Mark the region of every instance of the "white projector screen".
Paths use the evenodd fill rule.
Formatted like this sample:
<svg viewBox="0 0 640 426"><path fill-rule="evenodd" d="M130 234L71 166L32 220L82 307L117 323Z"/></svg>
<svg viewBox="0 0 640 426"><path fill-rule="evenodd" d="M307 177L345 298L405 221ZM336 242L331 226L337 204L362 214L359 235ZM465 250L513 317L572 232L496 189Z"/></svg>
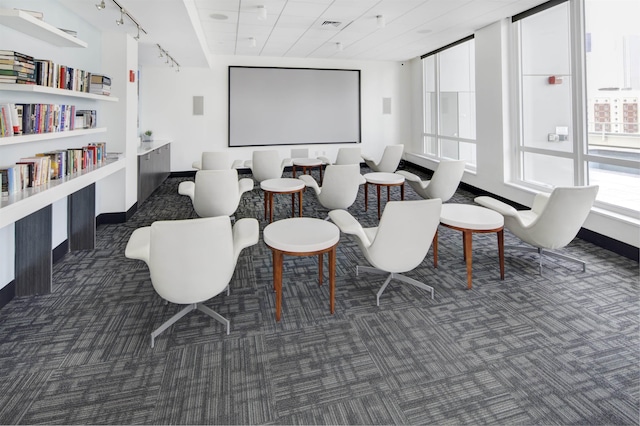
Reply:
<svg viewBox="0 0 640 426"><path fill-rule="evenodd" d="M229 66L229 147L299 144L354 143L361 143L360 94L360 70L355 70Z"/></svg>

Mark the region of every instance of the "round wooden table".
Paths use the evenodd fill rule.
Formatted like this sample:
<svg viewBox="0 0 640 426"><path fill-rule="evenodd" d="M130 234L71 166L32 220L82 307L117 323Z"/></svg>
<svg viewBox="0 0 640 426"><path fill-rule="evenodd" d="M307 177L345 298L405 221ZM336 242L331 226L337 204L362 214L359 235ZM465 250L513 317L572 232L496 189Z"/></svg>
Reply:
<svg viewBox="0 0 640 426"><path fill-rule="evenodd" d="M380 219L381 215L380 198L381 186L387 186L387 201L389 201L390 197L389 189L393 186L400 186L401 192L401 200L404 200L404 187L405 177L396 173L378 172L373 172L362 175L366 181L364 188L365 200L365 212L368 208L368 183L375 184L377 187L378 219Z"/></svg>
<svg viewBox="0 0 640 426"><path fill-rule="evenodd" d="M463 251L466 264L467 274L467 288L472 290L472 233L497 233L501 280L504 280L504 234L503 230L504 220L503 216L495 211L490 209L478 206L465 204L443 204L441 212L440 223L449 228L461 231L463 234ZM437 267L438 233L436 232L433 242L434 254L434 266Z"/></svg>
<svg viewBox="0 0 640 426"><path fill-rule="evenodd" d="M319 285L323 283L323 254L328 252L330 307L331 315L335 309L335 272L336 250L340 236L339 228L330 222L314 218L291 218L274 222L266 226L263 232L263 238L266 245L272 250L273 258L273 284L276 295L275 308L276 321L280 321L282 301L282 273L283 255L304 256L311 256L318 255Z"/></svg>
<svg viewBox="0 0 640 426"><path fill-rule="evenodd" d="M305 188L305 184L302 180L287 178L278 178L261 181L260 185L265 194L265 202L264 215L266 220L268 211L269 223L273 221L273 193L286 194L291 194L292 202L292 216L295 216L295 193L298 193L299 203L299 216L302 217L302 202L303 192Z"/></svg>
<svg viewBox="0 0 640 426"><path fill-rule="evenodd" d="M302 173L306 174L308 169L310 176L312 168L319 167L320 179L319 183L321 185L323 177L322 160L318 159L308 158L294 158L292 161L292 172L293 178L297 178L296 177L297 166L302 168Z"/></svg>

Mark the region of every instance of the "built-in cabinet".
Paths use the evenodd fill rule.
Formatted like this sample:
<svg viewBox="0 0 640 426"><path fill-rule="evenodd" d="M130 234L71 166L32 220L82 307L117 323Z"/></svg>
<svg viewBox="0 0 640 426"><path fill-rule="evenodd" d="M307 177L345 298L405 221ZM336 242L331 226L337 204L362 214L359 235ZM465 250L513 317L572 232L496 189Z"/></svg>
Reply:
<svg viewBox="0 0 640 426"><path fill-rule="evenodd" d="M67 197L67 211L68 245L71 250L93 249L95 245L96 190L95 183L125 168L125 158L113 157L99 165L87 168L70 176L51 181L47 184L3 196L0 202L0 229L13 224L15 229L15 265L14 278L15 294L20 296L51 293L52 275L52 205ZM86 48L88 44L22 11L16 10L0 9L0 24L54 46L81 48ZM8 94L16 104L26 95L31 103L39 94L49 97L75 98L99 102L117 102L118 98L34 85L0 84L0 93ZM61 149L68 148L67 143L77 136L105 133L107 128L96 128L16 136L0 138L0 157L7 159L2 154L3 148L7 149L11 145L37 143L59 139L61 143L56 146ZM8 46L4 42L2 48L19 50L19 46ZM38 149L35 145L32 155L36 154Z"/></svg>
<svg viewBox="0 0 640 426"><path fill-rule="evenodd" d="M164 181L169 176L171 168L170 161L170 141L153 142L149 147L141 148L138 153L138 205L141 205Z"/></svg>

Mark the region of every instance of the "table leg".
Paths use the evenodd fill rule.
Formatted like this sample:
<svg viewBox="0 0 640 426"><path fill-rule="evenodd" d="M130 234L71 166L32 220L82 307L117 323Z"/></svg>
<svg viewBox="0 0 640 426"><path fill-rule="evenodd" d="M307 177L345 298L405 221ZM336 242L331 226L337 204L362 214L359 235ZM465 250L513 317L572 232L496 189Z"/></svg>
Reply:
<svg viewBox="0 0 640 426"><path fill-rule="evenodd" d="M401 200L404 201L405 187L404 183L402 183L401 188Z"/></svg>
<svg viewBox="0 0 640 426"><path fill-rule="evenodd" d="M273 272L274 288L276 295L275 307L276 311L276 321L280 321L281 316L282 294L282 277L283 255L281 251L273 249Z"/></svg>
<svg viewBox="0 0 640 426"><path fill-rule="evenodd" d="M377 188L377 205L378 219L380 219L381 215L380 202L380 198L381 186L376 184Z"/></svg>
<svg viewBox="0 0 640 426"><path fill-rule="evenodd" d="M323 168L321 164L320 166L320 185L322 185L323 179Z"/></svg>
<svg viewBox="0 0 640 426"><path fill-rule="evenodd" d="M390 186L387 186L387 202L391 201L390 200Z"/></svg>
<svg viewBox="0 0 640 426"><path fill-rule="evenodd" d="M437 228L433 238L432 244L433 248L434 268L438 268L438 231Z"/></svg>
<svg viewBox="0 0 640 426"><path fill-rule="evenodd" d="M273 221L273 193L271 192L269 192L269 223L272 223Z"/></svg>
<svg viewBox="0 0 640 426"><path fill-rule="evenodd" d="M292 214L291 217L295 217L295 193L291 193L292 210Z"/></svg>
<svg viewBox="0 0 640 426"><path fill-rule="evenodd" d="M466 263L467 274L467 278L468 290L472 289L472 231L463 231L464 247L464 256Z"/></svg>
<svg viewBox="0 0 640 426"><path fill-rule="evenodd" d="M369 183L365 182L364 187L364 197L365 211L367 211L368 205L368 184Z"/></svg>
<svg viewBox="0 0 640 426"><path fill-rule="evenodd" d="M318 261L319 281L319 286L322 286L323 282L323 255L321 252L318 256Z"/></svg>
<svg viewBox="0 0 640 426"><path fill-rule="evenodd" d="M300 195L298 196L299 200L299 217L302 217L303 215L302 211L303 207L303 195L304 187L302 191L301 189L298 193Z"/></svg>
<svg viewBox="0 0 640 426"><path fill-rule="evenodd" d="M504 280L504 233L503 229L502 229L497 232L498 245L499 253L500 268L500 272L501 280Z"/></svg>
<svg viewBox="0 0 640 426"><path fill-rule="evenodd" d="M336 245L329 251L329 274L330 296L330 313L333 314L335 310L335 274L336 252Z"/></svg>
<svg viewBox="0 0 640 426"><path fill-rule="evenodd" d="M292 167L292 172L293 178L296 178L296 167L294 164Z"/></svg>

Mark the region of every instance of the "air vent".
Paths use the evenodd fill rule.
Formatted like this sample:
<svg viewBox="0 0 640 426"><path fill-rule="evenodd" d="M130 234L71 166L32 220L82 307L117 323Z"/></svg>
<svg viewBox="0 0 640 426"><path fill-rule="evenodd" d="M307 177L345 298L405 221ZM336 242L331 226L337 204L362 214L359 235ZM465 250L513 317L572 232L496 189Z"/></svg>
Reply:
<svg viewBox="0 0 640 426"><path fill-rule="evenodd" d="M329 20L322 22L321 26L325 27L326 26L332 26L337 28L337 27L341 26L342 22L336 21L327 21Z"/></svg>

